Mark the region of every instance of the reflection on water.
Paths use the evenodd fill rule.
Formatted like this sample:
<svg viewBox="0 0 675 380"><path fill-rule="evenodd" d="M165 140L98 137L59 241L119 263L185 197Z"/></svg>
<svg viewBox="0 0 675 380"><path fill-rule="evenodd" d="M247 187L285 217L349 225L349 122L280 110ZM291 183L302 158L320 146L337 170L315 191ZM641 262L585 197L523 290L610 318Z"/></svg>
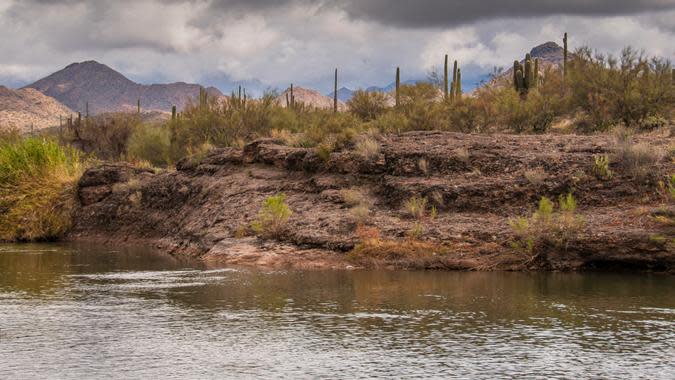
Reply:
<svg viewBox="0 0 675 380"><path fill-rule="evenodd" d="M0 378L151 378L287 377L292 378L341 377L447 378L452 377L493 378L497 377L588 378L675 378L675 278L669 276L616 274L561 274L334 271L315 272L217 268L140 249L116 251L100 247L64 245L39 245L31 246L0 246Z"/></svg>

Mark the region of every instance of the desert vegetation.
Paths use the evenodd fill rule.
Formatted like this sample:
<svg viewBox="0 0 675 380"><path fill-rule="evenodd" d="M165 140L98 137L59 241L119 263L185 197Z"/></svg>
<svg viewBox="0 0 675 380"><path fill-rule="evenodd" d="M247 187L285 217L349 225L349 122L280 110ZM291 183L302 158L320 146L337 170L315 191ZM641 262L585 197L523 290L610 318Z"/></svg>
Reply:
<svg viewBox="0 0 675 380"><path fill-rule="evenodd" d="M75 205L75 185L84 167L81 155L78 150L60 145L54 141L41 138L30 138L22 139L12 135L0 137L0 241L23 241L53 239L60 237L67 231L71 223L71 213Z"/></svg>

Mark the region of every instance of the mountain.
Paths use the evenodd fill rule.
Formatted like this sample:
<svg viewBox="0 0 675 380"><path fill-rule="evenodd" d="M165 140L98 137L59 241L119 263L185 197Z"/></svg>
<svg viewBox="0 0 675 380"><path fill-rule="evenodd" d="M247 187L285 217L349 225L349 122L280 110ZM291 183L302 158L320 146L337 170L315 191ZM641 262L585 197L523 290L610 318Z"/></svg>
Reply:
<svg viewBox="0 0 675 380"><path fill-rule="evenodd" d="M293 94L296 103L303 103L306 105L322 109L333 109L333 97L324 96L319 92L315 90L298 87L293 87ZM290 89L287 89L276 98L277 103L284 107L286 106L286 96L290 97ZM346 104L338 100L338 110L342 111L346 109Z"/></svg>
<svg viewBox="0 0 675 380"><path fill-rule="evenodd" d="M539 58L539 67L541 72L551 67L553 68L561 66L564 59L563 56L564 49L554 42L550 41L531 48L530 55L532 59ZM513 64L509 64L509 69L503 72L499 77L506 78L511 78L513 75ZM521 65L525 63L524 56L520 61Z"/></svg>
<svg viewBox="0 0 675 380"><path fill-rule="evenodd" d="M14 90L0 85L0 128L16 128L23 132L30 132L32 126L36 130L59 125L59 116L66 117L73 113L70 109L56 100L34 89L26 88L24 89Z"/></svg>
<svg viewBox="0 0 675 380"><path fill-rule="evenodd" d="M91 114L129 110L136 109L139 98L144 111L170 111L172 106L176 105L179 110L184 108L189 98L198 98L200 85L180 82L176 83L145 85L133 82L120 73L103 64L93 61L70 64L63 69L25 87L35 89L58 100L75 111L85 112L87 102ZM224 96L218 89L210 87L206 90L213 96Z"/></svg>
<svg viewBox="0 0 675 380"><path fill-rule="evenodd" d="M355 91L345 87L341 87L343 88L338 89L337 93L338 95L338 100L342 102L347 102L353 95ZM330 92L327 96L332 99L334 96L334 92Z"/></svg>

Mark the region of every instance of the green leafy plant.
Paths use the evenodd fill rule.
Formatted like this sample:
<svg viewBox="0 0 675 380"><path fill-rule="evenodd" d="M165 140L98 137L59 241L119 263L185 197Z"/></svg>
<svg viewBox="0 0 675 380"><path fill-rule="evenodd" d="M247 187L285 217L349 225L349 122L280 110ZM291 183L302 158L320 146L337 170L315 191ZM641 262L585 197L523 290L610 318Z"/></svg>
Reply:
<svg viewBox="0 0 675 380"><path fill-rule="evenodd" d="M527 257L525 263L527 264L541 257L546 251L546 246L551 245L565 250L569 243L575 239L585 224L583 219L576 214L577 202L573 195L570 193L559 197L557 205L547 197L542 197L539 202L537 210L529 217L519 217L511 220L509 224L515 237L511 242L511 247L517 251L525 253Z"/></svg>
<svg viewBox="0 0 675 380"><path fill-rule="evenodd" d="M610 180L613 176L614 173L609 169L609 163L610 163L608 155L599 155L594 157L594 163L593 172L598 179L606 180Z"/></svg>
<svg viewBox="0 0 675 380"><path fill-rule="evenodd" d="M278 238L284 231L288 221L293 213L286 203L286 195L282 193L266 198L257 216L256 220L252 222L251 227L258 235Z"/></svg>

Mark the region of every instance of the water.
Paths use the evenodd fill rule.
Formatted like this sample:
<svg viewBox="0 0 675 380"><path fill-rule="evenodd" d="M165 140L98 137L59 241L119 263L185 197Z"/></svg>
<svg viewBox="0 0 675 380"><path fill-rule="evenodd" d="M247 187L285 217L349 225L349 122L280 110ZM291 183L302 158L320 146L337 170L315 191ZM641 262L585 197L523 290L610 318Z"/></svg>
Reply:
<svg viewBox="0 0 675 380"><path fill-rule="evenodd" d="M41 245L33 246L0 246L0 379L85 378L352 378L361 377L428 378L624 378L675 379L675 280L674 276L614 274L455 273L439 272L330 271L310 272L207 267L203 262L183 260L139 249L118 251L92 246Z"/></svg>

